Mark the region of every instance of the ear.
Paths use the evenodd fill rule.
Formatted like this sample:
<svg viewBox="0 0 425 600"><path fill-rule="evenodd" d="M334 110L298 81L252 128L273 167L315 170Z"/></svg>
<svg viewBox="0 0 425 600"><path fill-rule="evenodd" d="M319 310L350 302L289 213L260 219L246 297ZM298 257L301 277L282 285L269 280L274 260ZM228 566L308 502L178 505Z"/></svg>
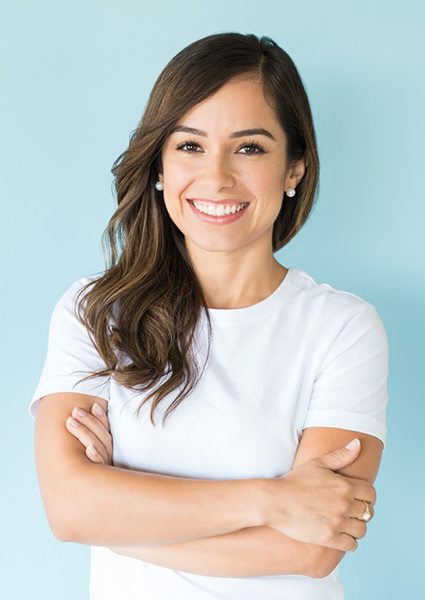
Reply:
<svg viewBox="0 0 425 600"><path fill-rule="evenodd" d="M158 177L156 178L159 180L163 183L163 167L162 160L161 156L158 156L156 161L154 165L153 164L154 169L156 172Z"/></svg>
<svg viewBox="0 0 425 600"><path fill-rule="evenodd" d="M296 188L296 187L304 175L305 174L306 164L304 157L294 163L292 163L288 170L285 180L285 189L290 188L288 187Z"/></svg>

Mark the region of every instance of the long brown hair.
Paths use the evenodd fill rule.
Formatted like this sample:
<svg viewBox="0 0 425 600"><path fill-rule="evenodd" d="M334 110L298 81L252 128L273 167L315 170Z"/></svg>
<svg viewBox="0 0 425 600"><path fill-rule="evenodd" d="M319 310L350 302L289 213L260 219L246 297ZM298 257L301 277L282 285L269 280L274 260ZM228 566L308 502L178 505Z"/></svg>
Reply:
<svg viewBox="0 0 425 600"><path fill-rule="evenodd" d="M78 316L92 337L93 342L106 367L85 377L106 376L134 391L152 390L138 407L153 398L150 414L152 425L154 410L162 399L176 389L181 390L165 413L165 419L195 387L203 371L199 373L193 348L194 336L201 310L205 310L210 343L211 325L202 288L192 266L182 232L175 226L155 185L162 170L161 149L165 140L184 113L213 94L225 83L238 76L256 79L262 83L265 96L271 104L287 137L287 164L305 158L306 170L294 197L285 197L273 228L272 247L273 254L290 241L306 222L318 192L319 178L319 162L314 127L308 98L299 74L290 56L269 37L227 32L207 36L190 44L171 59L159 76L153 87L140 123L131 136L129 146L115 161L112 167L118 206L102 236L103 251L105 256L105 236L109 243L106 268L101 276L83 286L79 292Z"/></svg>

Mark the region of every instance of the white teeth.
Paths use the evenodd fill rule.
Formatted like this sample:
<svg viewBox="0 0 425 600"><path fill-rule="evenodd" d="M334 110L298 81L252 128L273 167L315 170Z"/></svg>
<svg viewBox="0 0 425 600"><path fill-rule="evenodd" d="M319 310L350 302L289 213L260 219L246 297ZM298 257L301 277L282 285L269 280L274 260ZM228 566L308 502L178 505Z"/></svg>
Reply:
<svg viewBox="0 0 425 600"><path fill-rule="evenodd" d="M216 216L220 216L232 214L238 212L242 209L248 204L244 203L243 204L225 205L219 204L215 206L211 204L206 205L193 201L193 203L197 209L205 214Z"/></svg>

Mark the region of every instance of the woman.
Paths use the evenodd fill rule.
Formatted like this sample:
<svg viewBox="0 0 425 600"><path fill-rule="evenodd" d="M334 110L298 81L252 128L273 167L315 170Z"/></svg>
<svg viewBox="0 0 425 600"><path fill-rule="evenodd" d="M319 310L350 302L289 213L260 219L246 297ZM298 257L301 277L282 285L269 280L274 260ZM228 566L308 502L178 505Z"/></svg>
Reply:
<svg viewBox="0 0 425 600"><path fill-rule="evenodd" d="M147 598L301 598L330 600L344 598L337 567L346 552L356 549L376 504L375 481L386 436L387 371L388 351L384 327L373 305L356 295L316 281L303 270L281 265L273 256L301 229L311 211L318 187L319 165L312 115L302 81L290 57L269 38L223 32L196 41L173 57L156 81L141 122L127 148L114 165L118 206L108 225L111 260L102 276L79 279L61 296L52 313L46 362L28 410L36 420L35 441L37 470L49 522L58 539L91 544L91 600ZM354 438L359 438L362 447L344 448ZM122 253L117 253L115 237L118 233Z"/></svg>

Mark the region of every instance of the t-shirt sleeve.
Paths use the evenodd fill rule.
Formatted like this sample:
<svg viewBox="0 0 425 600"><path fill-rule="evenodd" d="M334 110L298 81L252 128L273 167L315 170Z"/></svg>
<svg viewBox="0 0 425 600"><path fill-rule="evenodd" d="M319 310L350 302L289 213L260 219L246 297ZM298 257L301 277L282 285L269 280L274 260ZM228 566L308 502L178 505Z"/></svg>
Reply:
<svg viewBox="0 0 425 600"><path fill-rule="evenodd" d="M101 358L94 345L87 329L78 319L75 304L77 292L89 279L84 278L74 282L59 299L53 309L50 320L48 335L47 352L41 374L28 408L29 415L35 420L40 398L51 393L68 391L82 393L100 397L109 401L110 378L106 376L97 376L78 383L79 380L94 371L105 368L105 363Z"/></svg>
<svg viewBox="0 0 425 600"><path fill-rule="evenodd" d="M388 400L387 382L388 376L388 340L384 326L374 306L364 301L356 309L336 336L325 356L318 374L315 379L310 401L303 428L312 426L331 427L354 430L372 435L380 439L385 446L387 433L386 422L386 408Z"/></svg>

